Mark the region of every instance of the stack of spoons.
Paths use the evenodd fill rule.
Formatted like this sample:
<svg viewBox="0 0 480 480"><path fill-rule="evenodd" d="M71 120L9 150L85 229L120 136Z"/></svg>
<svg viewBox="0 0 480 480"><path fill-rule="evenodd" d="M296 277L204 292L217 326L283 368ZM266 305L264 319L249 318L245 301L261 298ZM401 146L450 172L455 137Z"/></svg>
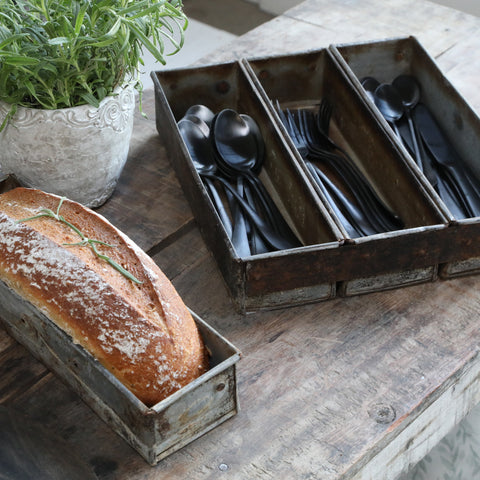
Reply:
<svg viewBox="0 0 480 480"><path fill-rule="evenodd" d="M392 127L400 141L414 159L420 169L434 188L454 217L459 219L476 217L480 215L480 184L478 179L462 159L453 146L426 104L421 101L421 87L414 75L398 75L391 83L381 83L373 77L366 77L361 80L362 85L371 101L375 104L385 119Z"/></svg>
<svg viewBox="0 0 480 480"><path fill-rule="evenodd" d="M242 258L252 255L297 247L301 245L291 230L268 193L258 176L263 164L265 149L264 143L259 127L253 118L245 114L240 114L232 109L224 109L216 114L205 105L192 105L178 122L178 128L186 145L195 168L202 179L226 231L238 256Z"/></svg>

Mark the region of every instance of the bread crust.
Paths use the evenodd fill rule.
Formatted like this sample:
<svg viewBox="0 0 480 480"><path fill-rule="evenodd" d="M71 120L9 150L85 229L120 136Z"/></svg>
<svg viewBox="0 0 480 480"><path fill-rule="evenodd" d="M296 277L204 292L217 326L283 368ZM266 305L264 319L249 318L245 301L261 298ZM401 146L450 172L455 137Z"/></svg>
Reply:
<svg viewBox="0 0 480 480"><path fill-rule="evenodd" d="M11 288L45 314L113 374L147 406L152 406L186 385L206 371L208 361L205 348L193 319L174 287L153 260L126 236L101 216L75 202L64 200L59 213L82 232L86 237L107 243L113 247L97 244L100 251L125 268L142 283L136 284L95 254L89 246L67 245L81 241L76 232L60 221L46 217L25 221L18 221L37 215L44 207L56 213L61 197L32 189L18 188L0 195L0 278Z"/></svg>

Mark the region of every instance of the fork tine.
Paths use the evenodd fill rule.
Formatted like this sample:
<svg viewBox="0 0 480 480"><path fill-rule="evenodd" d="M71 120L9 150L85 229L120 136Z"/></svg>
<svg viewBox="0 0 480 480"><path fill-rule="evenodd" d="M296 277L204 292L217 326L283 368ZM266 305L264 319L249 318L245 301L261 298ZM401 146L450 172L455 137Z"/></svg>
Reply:
<svg viewBox="0 0 480 480"><path fill-rule="evenodd" d="M308 146L306 143L300 127L297 122L296 115L287 108L287 118L288 118L291 130L291 135L294 139L294 143L302 158L305 158L308 154Z"/></svg>

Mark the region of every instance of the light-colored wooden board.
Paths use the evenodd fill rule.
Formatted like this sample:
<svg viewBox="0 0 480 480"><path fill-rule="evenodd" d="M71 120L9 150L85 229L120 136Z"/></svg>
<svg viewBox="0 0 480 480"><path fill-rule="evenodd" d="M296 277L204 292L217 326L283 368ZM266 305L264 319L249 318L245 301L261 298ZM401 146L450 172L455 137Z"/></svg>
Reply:
<svg viewBox="0 0 480 480"><path fill-rule="evenodd" d="M415 286L397 290L244 316L235 313L216 263L204 244L157 136L152 106L153 93L146 95L148 119L137 118L129 163L114 198L100 211L150 253L171 279L189 307L242 351L243 359L237 364L241 413L152 468L54 376L4 334L0 334L0 402L20 410L54 430L93 467L101 480L211 479L387 479L404 470L428 452L447 430L460 421L479 399L480 277L473 276ZM479 75L479 20L424 1L339 0L335 5L325 0L310 0L295 9L239 38L233 45L223 47L206 61L299 51L355 40L372 40L400 35L416 35L472 106L479 111L480 95L475 81Z"/></svg>

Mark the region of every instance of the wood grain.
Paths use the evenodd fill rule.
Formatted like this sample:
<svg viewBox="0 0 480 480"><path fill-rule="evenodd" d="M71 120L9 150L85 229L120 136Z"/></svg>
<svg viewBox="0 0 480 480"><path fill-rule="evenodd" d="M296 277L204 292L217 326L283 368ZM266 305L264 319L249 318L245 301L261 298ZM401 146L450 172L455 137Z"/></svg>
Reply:
<svg viewBox="0 0 480 480"><path fill-rule="evenodd" d="M218 267L202 240L156 132L152 106L153 93L149 92L144 99L149 118L137 117L128 164L115 195L100 211L151 254L175 285L189 307L243 351L243 357L238 366L241 413L152 468L59 381L21 347L0 331L0 402L24 412L53 430L93 468L100 479L158 480L167 478L190 479L393 479L419 459L479 401L480 277L466 277L396 290L246 316L235 313ZM309 0L219 50L204 61L299 51L338 43L413 34L433 54L449 78L476 110L480 108L480 93L475 82L479 74L480 20L425 1L397 0L393 6L379 0L339 0L333 4L324 0Z"/></svg>

